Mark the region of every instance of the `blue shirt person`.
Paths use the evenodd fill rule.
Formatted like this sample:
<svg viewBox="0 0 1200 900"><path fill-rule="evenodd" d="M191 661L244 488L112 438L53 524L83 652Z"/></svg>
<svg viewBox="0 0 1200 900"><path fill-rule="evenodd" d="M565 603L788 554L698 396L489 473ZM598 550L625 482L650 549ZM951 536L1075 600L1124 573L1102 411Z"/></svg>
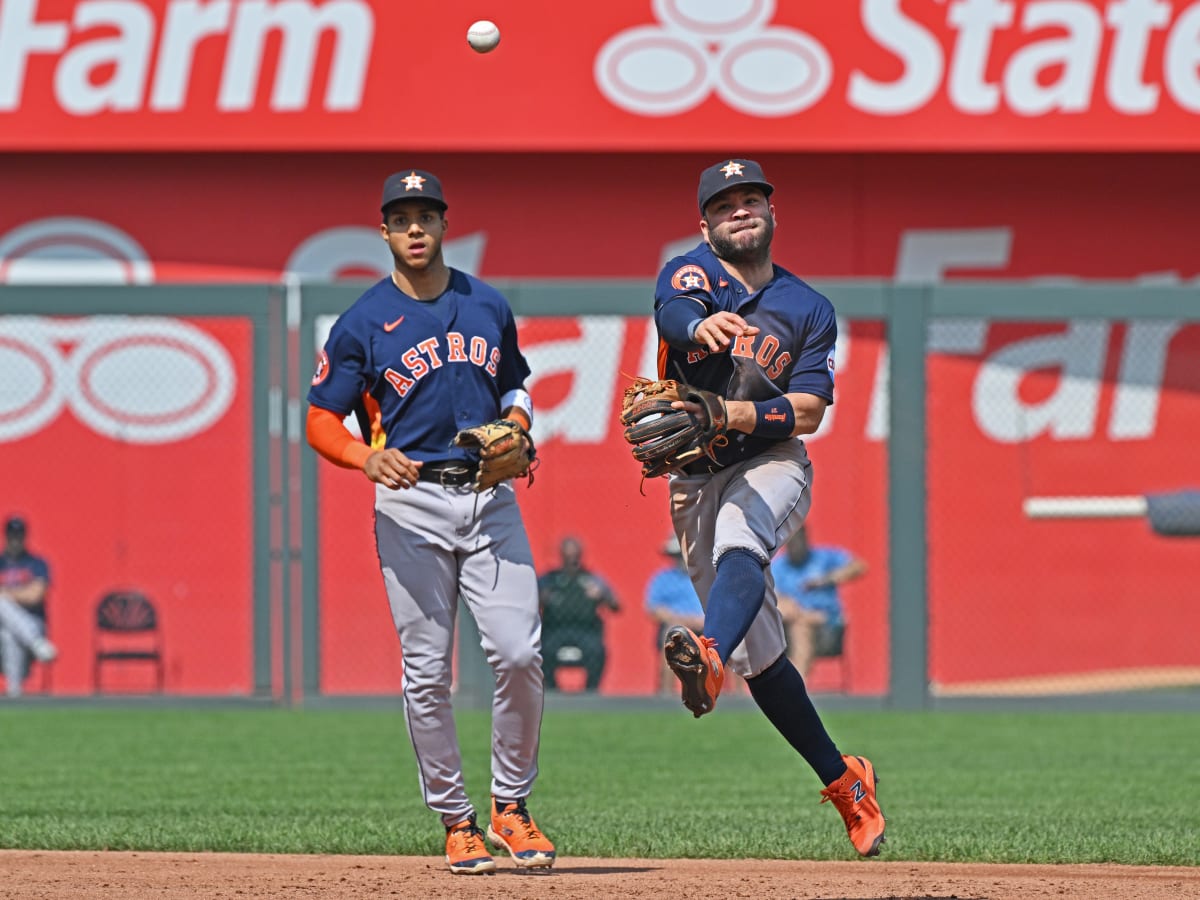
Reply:
<svg viewBox="0 0 1200 900"><path fill-rule="evenodd" d="M788 634L788 655L796 669L806 676L814 658L841 654L845 625L844 610L838 590L839 586L862 576L868 571L866 563L846 549L835 546L816 546L810 544L806 528L802 527L790 539L782 552L772 561L771 570Z"/></svg>

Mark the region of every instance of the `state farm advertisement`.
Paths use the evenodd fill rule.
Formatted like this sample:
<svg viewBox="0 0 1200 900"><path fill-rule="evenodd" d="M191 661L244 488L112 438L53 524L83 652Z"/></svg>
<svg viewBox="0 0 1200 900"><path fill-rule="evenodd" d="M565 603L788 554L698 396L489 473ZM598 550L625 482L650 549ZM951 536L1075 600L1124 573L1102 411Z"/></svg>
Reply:
<svg viewBox="0 0 1200 900"><path fill-rule="evenodd" d="M782 3L775 0L614 0L601 4L569 4L551 0L496 0L485 7L365 0L7 0L0 7L0 149L55 150L245 149L379 150L416 143L429 150L705 150L723 153L732 134L756 150L1013 149L1180 150L1200 147L1200 3L1195 0L850 0L833 3ZM467 29L481 15L496 21L502 34L498 48L482 55L467 45Z"/></svg>

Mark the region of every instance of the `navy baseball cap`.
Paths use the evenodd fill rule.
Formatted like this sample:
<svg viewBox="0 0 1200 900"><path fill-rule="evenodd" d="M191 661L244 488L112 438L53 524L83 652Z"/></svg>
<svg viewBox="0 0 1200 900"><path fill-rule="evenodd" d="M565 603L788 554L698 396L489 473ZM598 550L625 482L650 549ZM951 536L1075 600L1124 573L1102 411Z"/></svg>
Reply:
<svg viewBox="0 0 1200 900"><path fill-rule="evenodd" d="M381 203L381 212L391 203L400 200L426 200L438 205L443 211L449 207L444 198L441 184L437 177L427 171L412 169L391 174L384 183Z"/></svg>
<svg viewBox="0 0 1200 900"><path fill-rule="evenodd" d="M760 187L766 196L770 196L775 188L766 180L762 168L757 162L745 159L730 159L714 165L704 170L700 178L698 193L699 210L703 213L707 205L718 193L735 186L752 185Z"/></svg>
<svg viewBox="0 0 1200 900"><path fill-rule="evenodd" d="M27 529L25 521L19 517L13 516L8 519L5 524L5 536L25 535Z"/></svg>

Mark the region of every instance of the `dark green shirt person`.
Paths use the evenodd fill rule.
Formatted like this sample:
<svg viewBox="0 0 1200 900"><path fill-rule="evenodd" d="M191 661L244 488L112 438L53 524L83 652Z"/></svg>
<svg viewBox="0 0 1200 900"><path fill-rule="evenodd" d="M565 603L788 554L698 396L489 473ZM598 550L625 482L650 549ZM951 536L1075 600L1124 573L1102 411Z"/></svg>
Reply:
<svg viewBox="0 0 1200 900"><path fill-rule="evenodd" d="M582 566L582 547L577 538L567 537L560 544L561 566L540 576L538 581L542 618L542 643L543 669L546 689L557 689L556 672L562 666L582 666L586 673L586 690L598 690L606 659L603 635L604 623L599 611L602 606L615 613L619 605L610 587L602 578Z"/></svg>

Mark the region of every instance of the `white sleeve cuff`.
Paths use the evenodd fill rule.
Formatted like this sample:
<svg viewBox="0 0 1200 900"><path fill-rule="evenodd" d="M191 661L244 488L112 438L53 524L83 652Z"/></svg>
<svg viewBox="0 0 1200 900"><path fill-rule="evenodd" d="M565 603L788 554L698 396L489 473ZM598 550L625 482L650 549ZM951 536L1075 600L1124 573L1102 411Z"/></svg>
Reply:
<svg viewBox="0 0 1200 900"><path fill-rule="evenodd" d="M504 394L501 398L500 405L500 409L502 413L511 407L515 407L521 409L529 419L531 426L533 421L533 412L532 399L529 393L522 389L515 389Z"/></svg>

